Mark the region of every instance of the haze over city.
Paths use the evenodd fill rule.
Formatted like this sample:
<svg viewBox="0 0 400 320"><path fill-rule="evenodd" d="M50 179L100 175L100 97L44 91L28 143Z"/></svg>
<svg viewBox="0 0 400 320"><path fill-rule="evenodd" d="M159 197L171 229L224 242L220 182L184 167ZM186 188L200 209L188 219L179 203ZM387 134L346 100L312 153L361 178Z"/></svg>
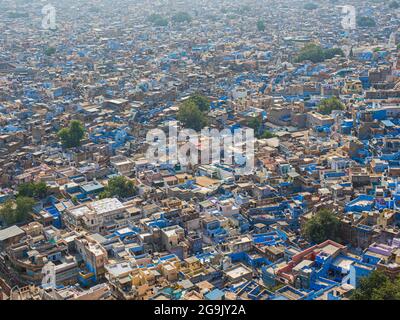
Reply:
<svg viewBox="0 0 400 320"><path fill-rule="evenodd" d="M2 0L0 4L0 300L94 300L231 301L231 307L216 305L198 313L225 316L246 314L245 301L308 300L400 300L400 291L400 35L400 0L245 0L153 1L133 0L43 1ZM159 305L153 314L189 317L195 310Z"/></svg>

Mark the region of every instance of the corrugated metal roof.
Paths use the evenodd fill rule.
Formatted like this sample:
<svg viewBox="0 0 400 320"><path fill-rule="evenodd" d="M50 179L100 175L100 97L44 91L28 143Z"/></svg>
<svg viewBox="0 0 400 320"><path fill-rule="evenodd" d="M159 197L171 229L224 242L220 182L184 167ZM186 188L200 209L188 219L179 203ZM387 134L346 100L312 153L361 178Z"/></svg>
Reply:
<svg viewBox="0 0 400 320"><path fill-rule="evenodd" d="M0 241L3 241L8 239L25 233L24 232L20 227L14 225L8 228L1 230L0 231Z"/></svg>

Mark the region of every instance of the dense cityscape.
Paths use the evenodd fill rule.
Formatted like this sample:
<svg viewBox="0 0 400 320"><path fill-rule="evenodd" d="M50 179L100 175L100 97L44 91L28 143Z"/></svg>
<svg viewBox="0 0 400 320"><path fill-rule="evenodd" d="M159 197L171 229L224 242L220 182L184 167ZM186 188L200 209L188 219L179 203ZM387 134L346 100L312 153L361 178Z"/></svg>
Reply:
<svg viewBox="0 0 400 320"><path fill-rule="evenodd" d="M0 300L400 300L400 59L400 0L154 0L70 0L50 1L1 0L0 11Z"/></svg>

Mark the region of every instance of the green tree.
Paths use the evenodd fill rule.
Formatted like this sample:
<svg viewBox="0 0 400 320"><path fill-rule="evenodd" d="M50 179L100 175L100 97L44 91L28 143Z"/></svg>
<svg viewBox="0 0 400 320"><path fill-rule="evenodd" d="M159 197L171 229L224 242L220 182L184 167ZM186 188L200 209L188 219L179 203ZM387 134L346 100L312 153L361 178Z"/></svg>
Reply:
<svg viewBox="0 0 400 320"><path fill-rule="evenodd" d="M164 17L159 14L152 14L146 19L150 22L155 26L167 26L168 24L168 20Z"/></svg>
<svg viewBox="0 0 400 320"><path fill-rule="evenodd" d="M248 127L253 129L256 137L262 139L268 139L276 136L268 130L263 130L262 120L258 117L254 117L247 121L247 125Z"/></svg>
<svg viewBox="0 0 400 320"><path fill-rule="evenodd" d="M17 222L19 222L26 221L29 215L32 211L32 209L35 204L35 200L29 197L26 197L20 196L16 198L16 208L15 213Z"/></svg>
<svg viewBox="0 0 400 320"><path fill-rule="evenodd" d="M324 53L322 47L319 46L315 44L307 44L301 49L299 54L298 55L295 60L297 62L301 62L307 60L309 60L315 63L324 61Z"/></svg>
<svg viewBox="0 0 400 320"><path fill-rule="evenodd" d="M312 63L316 63L324 61L324 60L333 58L335 55L339 55L344 56L344 55L343 51L339 48L323 49L322 47L318 45L313 43L309 43L302 48L298 54L295 59L295 62L302 62L308 60L314 62Z"/></svg>
<svg viewBox="0 0 400 320"><path fill-rule="evenodd" d="M15 223L15 202L11 200L9 200L4 203L4 204L0 209L0 219L6 226L11 225Z"/></svg>
<svg viewBox="0 0 400 320"><path fill-rule="evenodd" d="M390 1L389 8L392 9L398 9L400 8L400 4L396 1L392 1L391 3Z"/></svg>
<svg viewBox="0 0 400 320"><path fill-rule="evenodd" d="M125 177L123 176L118 176L110 179L109 178L108 184L104 191L100 194L100 198L105 198L112 197L116 196L122 198L126 198L134 196L137 194L137 189L133 182Z"/></svg>
<svg viewBox="0 0 400 320"><path fill-rule="evenodd" d="M72 196L71 199L71 200L76 206L79 202L78 201L78 199L76 196Z"/></svg>
<svg viewBox="0 0 400 320"><path fill-rule="evenodd" d="M29 14L25 12L10 12L9 14L8 12L8 17L14 19L21 18L25 18L29 17Z"/></svg>
<svg viewBox="0 0 400 320"><path fill-rule="evenodd" d="M317 109L321 114L330 115L333 110L343 110L346 108L345 107L338 97L333 96L333 97L325 99L322 100L318 106Z"/></svg>
<svg viewBox="0 0 400 320"><path fill-rule="evenodd" d="M36 183L32 182L24 183L18 186L18 195L21 196L35 198L39 199L43 199L47 197L49 190L49 189L46 184L46 183L41 181L41 182Z"/></svg>
<svg viewBox="0 0 400 320"><path fill-rule="evenodd" d="M304 4L303 8L307 10L314 10L318 8L318 5L314 3L308 3Z"/></svg>
<svg viewBox="0 0 400 320"><path fill-rule="evenodd" d="M362 16L361 17L357 17L356 22L358 27L364 27L368 28L377 26L375 21L372 17Z"/></svg>
<svg viewBox="0 0 400 320"><path fill-rule="evenodd" d="M209 111L210 107L210 99L200 94L194 94L190 96L184 103L188 103L193 102L198 107L200 111L204 112Z"/></svg>
<svg viewBox="0 0 400 320"><path fill-rule="evenodd" d="M201 111L197 105L192 101L185 101L179 108L177 119L182 123L185 128L189 128L194 130L199 131L207 125L207 119L205 115Z"/></svg>
<svg viewBox="0 0 400 320"><path fill-rule="evenodd" d="M36 182L35 189L34 197L36 197L40 199L42 199L46 198L49 192L49 188L45 182L42 181L37 183Z"/></svg>
<svg viewBox="0 0 400 320"><path fill-rule="evenodd" d="M342 49L338 48L330 48L332 49L328 49L324 50L324 59L330 59L337 55L342 56L344 56L344 53Z"/></svg>
<svg viewBox="0 0 400 320"><path fill-rule="evenodd" d="M365 277L361 278L357 287L353 292L350 298L352 300L400 300L400 280L398 277L393 281L383 272L379 270L375 270Z"/></svg>
<svg viewBox="0 0 400 320"><path fill-rule="evenodd" d="M394 282L390 281L386 281L379 289L374 290L372 296L371 295L371 300L400 300L400 284L398 279Z"/></svg>
<svg viewBox="0 0 400 320"><path fill-rule="evenodd" d="M240 7L237 10L237 12L241 14L249 12L251 9L252 8L248 5L244 5Z"/></svg>
<svg viewBox="0 0 400 320"><path fill-rule="evenodd" d="M304 230L304 234L308 240L314 243L320 243L328 239L333 240L338 240L338 235L340 224L339 220L332 211L326 209L322 209L315 214L310 220L306 222Z"/></svg>
<svg viewBox="0 0 400 320"><path fill-rule="evenodd" d="M45 49L45 53L48 57L49 56L53 55L56 51L57 50L53 47L48 47Z"/></svg>
<svg viewBox="0 0 400 320"><path fill-rule="evenodd" d="M18 194L22 196L33 197L35 192L35 190L34 183L30 182L26 183L22 183L22 184L18 186Z"/></svg>
<svg viewBox="0 0 400 320"><path fill-rule="evenodd" d="M192 18L191 17L187 12L182 12L182 11L177 13L172 16L172 20L176 23L180 23L187 22L187 23L191 22Z"/></svg>
<svg viewBox="0 0 400 320"><path fill-rule="evenodd" d="M262 124L262 122L259 117L252 117L247 123L247 125L248 127L253 129L255 133L256 136L258 136L261 130Z"/></svg>
<svg viewBox="0 0 400 320"><path fill-rule="evenodd" d="M269 139L275 137L275 135L269 131L267 130L266 130L261 134L260 138L261 136L261 139Z"/></svg>
<svg viewBox="0 0 400 320"><path fill-rule="evenodd" d="M76 147L80 146L82 138L84 137L84 134L85 130L83 125L80 121L74 120L72 120L70 124L69 128L65 128L61 129L58 133L59 138L60 138L62 143L65 148L69 148Z"/></svg>
<svg viewBox="0 0 400 320"><path fill-rule="evenodd" d="M32 209L35 203L35 200L29 197L18 196L15 200L8 200L0 209L0 219L7 225L12 225L17 223L24 222L28 219L29 215L32 211Z"/></svg>
<svg viewBox="0 0 400 320"><path fill-rule="evenodd" d="M265 31L265 24L262 20L258 20L257 23L257 30L261 32Z"/></svg>

